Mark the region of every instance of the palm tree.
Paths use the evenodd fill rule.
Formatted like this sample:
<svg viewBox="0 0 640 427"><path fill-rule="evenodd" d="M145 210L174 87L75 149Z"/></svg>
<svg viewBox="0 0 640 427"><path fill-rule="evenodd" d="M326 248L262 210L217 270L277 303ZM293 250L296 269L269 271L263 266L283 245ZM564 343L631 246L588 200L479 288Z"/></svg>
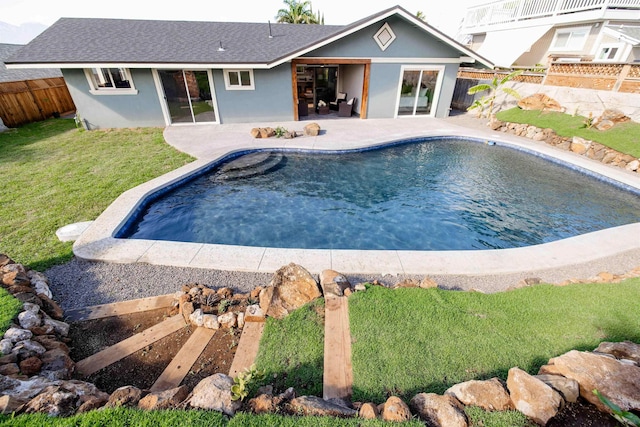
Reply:
<svg viewBox="0 0 640 427"><path fill-rule="evenodd" d="M288 7L289 8L283 8L278 11L276 16L277 22L282 23L305 24L316 24L320 23L320 18L313 13L311 6L311 2L308 0L283 0Z"/></svg>

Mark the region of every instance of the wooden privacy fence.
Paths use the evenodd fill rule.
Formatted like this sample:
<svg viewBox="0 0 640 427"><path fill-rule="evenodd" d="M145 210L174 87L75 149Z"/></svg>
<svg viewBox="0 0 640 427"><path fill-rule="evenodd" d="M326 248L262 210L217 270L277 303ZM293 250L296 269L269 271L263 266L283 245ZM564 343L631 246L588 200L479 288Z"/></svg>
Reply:
<svg viewBox="0 0 640 427"><path fill-rule="evenodd" d="M63 77L50 78L0 83L0 117L6 126L13 127L28 123L47 119L54 115L75 111L75 106Z"/></svg>

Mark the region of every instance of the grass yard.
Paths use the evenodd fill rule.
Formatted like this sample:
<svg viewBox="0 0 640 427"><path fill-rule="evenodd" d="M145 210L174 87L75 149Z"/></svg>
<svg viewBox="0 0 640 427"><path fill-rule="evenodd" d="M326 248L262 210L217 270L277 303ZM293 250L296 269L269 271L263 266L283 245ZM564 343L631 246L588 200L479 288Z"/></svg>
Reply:
<svg viewBox="0 0 640 427"><path fill-rule="evenodd" d="M564 113L548 111L544 112L537 110L524 110L517 107L502 111L496 114L498 120L515 123L526 123L541 128L552 128L559 136L570 137L577 136L597 142L623 153L629 154L636 157L640 157L640 123L630 122L615 125L612 129L605 131L600 131L594 128L589 129L585 127L584 122L586 118L578 115L574 116Z"/></svg>
<svg viewBox="0 0 640 427"><path fill-rule="evenodd" d="M323 379L322 375L324 359L323 349L324 343L324 299L318 299L295 311L282 320L268 318L260 343L260 348L256 360L256 367L266 373L264 384L274 384L275 392L282 392L289 387L294 387L298 395L322 395Z"/></svg>
<svg viewBox="0 0 640 427"><path fill-rule="evenodd" d="M12 321L20 312L22 308L22 303L17 299L7 292L4 288L0 287L0 337L8 329Z"/></svg>
<svg viewBox="0 0 640 427"><path fill-rule="evenodd" d="M573 349L592 350L602 341L640 340L640 278L628 280L621 284L585 284L562 287L539 285L508 292L489 294L414 288L391 290L376 286L350 297L349 304L354 382L354 401L372 401L380 404L392 393L408 400L421 391L441 394L453 384L473 379L486 379L496 376L506 380L508 369L515 365L533 374L551 358Z"/></svg>
<svg viewBox="0 0 640 427"><path fill-rule="evenodd" d="M68 261L72 256L72 243L61 243L55 235L57 229L67 224L95 219L104 209L124 191L191 162L193 158L177 151L164 142L161 128L150 128L84 131L78 131L72 119L53 119L42 122L34 123L0 134L0 175L4 178L0 196L0 251L30 268L42 271L51 266Z"/></svg>

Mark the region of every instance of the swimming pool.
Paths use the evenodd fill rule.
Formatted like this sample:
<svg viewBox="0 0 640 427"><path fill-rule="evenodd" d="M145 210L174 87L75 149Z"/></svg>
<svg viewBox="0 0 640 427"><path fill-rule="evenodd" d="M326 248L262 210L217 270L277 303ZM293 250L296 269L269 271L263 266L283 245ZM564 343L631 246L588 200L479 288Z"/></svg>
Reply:
<svg viewBox="0 0 640 427"><path fill-rule="evenodd" d="M430 138L347 152L315 153L286 150L268 151L253 167L250 159L237 169L219 161L195 175L162 189L147 197L116 235L121 238L280 248L435 251L515 248L546 243L603 229L640 221L640 197L582 172L508 146L486 144L484 140L451 137ZM226 159L241 165L244 161L235 154Z"/></svg>

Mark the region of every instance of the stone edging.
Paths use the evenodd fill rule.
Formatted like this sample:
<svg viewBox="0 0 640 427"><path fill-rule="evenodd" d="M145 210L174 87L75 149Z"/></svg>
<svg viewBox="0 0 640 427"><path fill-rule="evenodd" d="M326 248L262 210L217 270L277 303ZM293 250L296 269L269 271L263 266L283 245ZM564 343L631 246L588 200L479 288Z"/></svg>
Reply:
<svg viewBox="0 0 640 427"><path fill-rule="evenodd" d="M540 141L564 150L570 151L605 164L618 167L634 173L640 173L640 159L633 156L616 151L597 142L587 140L577 136L571 137L563 137L558 135L550 128L540 128L527 124L507 122L502 122L494 117L486 124L490 129L531 139L535 141Z"/></svg>

